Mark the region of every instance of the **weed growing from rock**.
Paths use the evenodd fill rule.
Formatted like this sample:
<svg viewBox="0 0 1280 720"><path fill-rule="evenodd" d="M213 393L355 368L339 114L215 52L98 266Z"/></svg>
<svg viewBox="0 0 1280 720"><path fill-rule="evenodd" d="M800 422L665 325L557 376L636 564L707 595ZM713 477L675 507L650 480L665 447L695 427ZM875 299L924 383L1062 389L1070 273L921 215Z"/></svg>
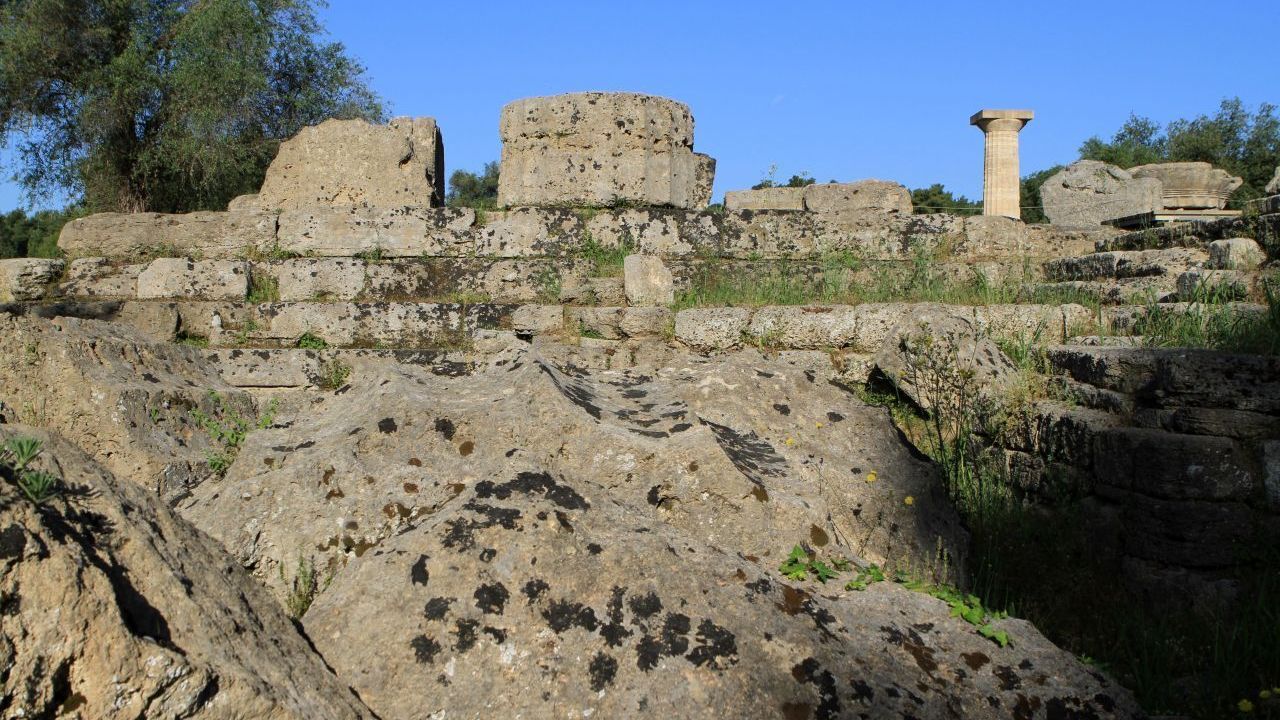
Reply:
<svg viewBox="0 0 1280 720"><path fill-rule="evenodd" d="M31 464L42 451L41 441L33 438L17 436L9 439L0 447L0 474L4 480L17 488L25 498L34 504L39 505L57 495L60 487L60 480L53 474L32 468Z"/></svg>
<svg viewBox="0 0 1280 720"><path fill-rule="evenodd" d="M188 412L196 425L207 434L214 448L206 452L206 460L211 471L218 476L224 475L234 460L248 434L255 429L263 429L273 424L278 407L278 400L272 399L263 414L255 419L244 417L232 407L220 393L210 390L207 396L213 407L212 413L206 413L199 408L193 408Z"/></svg>

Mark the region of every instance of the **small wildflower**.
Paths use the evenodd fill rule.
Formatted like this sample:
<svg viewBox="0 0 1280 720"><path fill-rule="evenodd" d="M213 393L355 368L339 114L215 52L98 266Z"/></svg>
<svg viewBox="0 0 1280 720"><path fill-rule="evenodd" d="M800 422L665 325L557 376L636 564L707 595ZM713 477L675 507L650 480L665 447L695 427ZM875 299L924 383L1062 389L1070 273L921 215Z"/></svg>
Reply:
<svg viewBox="0 0 1280 720"><path fill-rule="evenodd" d="M1254 709L1254 705L1249 699L1242 699L1237 704L1237 709L1243 713L1251 713Z"/></svg>
<svg viewBox="0 0 1280 720"><path fill-rule="evenodd" d="M867 474L866 479L866 483L875 483L878 477L876 471L872 471Z"/></svg>
<svg viewBox="0 0 1280 720"><path fill-rule="evenodd" d="M1264 689L1259 694L1259 698L1263 700L1269 700L1273 695L1272 691Z"/></svg>
<svg viewBox="0 0 1280 720"><path fill-rule="evenodd" d="M824 423L820 422L815 422L815 427L820 429L824 427Z"/></svg>
<svg viewBox="0 0 1280 720"><path fill-rule="evenodd" d="M910 506L914 504L914 496L906 496L904 499L904 505Z"/></svg>
<svg viewBox="0 0 1280 720"><path fill-rule="evenodd" d="M796 443L795 442L794 438L789 437L785 439L784 444L788 446L792 446Z"/></svg>

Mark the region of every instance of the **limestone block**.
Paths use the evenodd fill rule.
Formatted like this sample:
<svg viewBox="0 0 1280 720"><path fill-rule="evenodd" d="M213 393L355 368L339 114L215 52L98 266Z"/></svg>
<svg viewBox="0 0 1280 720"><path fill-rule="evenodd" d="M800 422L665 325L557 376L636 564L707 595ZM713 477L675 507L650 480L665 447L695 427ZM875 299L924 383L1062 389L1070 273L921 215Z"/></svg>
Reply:
<svg viewBox="0 0 1280 720"><path fill-rule="evenodd" d="M566 309L566 320L585 338L589 338L612 340L618 340L624 337L622 327L623 307L571 307Z"/></svg>
<svg viewBox="0 0 1280 720"><path fill-rule="evenodd" d="M627 255L624 260L624 286L627 302L633 306L663 306L671 304L674 300L674 287L672 274L660 257L649 255Z"/></svg>
<svg viewBox="0 0 1280 720"><path fill-rule="evenodd" d="M1134 178L1157 178L1162 184L1162 201L1164 209L1222 209L1233 191L1243 184L1243 180L1205 162L1174 162L1142 165L1131 168L1130 172Z"/></svg>
<svg viewBox="0 0 1280 720"><path fill-rule="evenodd" d="M273 262L268 267L255 268L254 272L269 272L278 282L279 300L283 302L316 300L322 299L343 301L355 299L364 290L366 279L365 261L342 258L303 258Z"/></svg>
<svg viewBox="0 0 1280 720"><path fill-rule="evenodd" d="M764 347L798 349L841 348L857 344L859 312L854 306L771 306L758 309L753 316L747 332L753 341Z"/></svg>
<svg viewBox="0 0 1280 720"><path fill-rule="evenodd" d="M1001 215L991 214L964 218L965 249L968 254L974 256L1018 256L1032 254L1032 249L1026 230L1027 226L1018 219Z"/></svg>
<svg viewBox="0 0 1280 720"><path fill-rule="evenodd" d="M891 337L876 354L874 359L877 369L918 406L927 410L955 389L941 384L931 386L928 374L922 379L911 370L918 364L926 367L944 357L958 369L972 374L977 393L996 395L1016 381L1018 371L1012 362L989 337L971 322L955 315L923 312L914 314L897 327Z"/></svg>
<svg viewBox="0 0 1280 720"><path fill-rule="evenodd" d="M227 207L228 212L251 211L261 209L260 199L258 193L237 196L230 200Z"/></svg>
<svg viewBox="0 0 1280 720"><path fill-rule="evenodd" d="M1096 226L1107 220L1156 211L1162 208L1163 185L1157 177L1134 177L1130 172L1104 162L1081 159L1048 178L1041 187L1041 197L1045 213L1052 224L1070 226Z"/></svg>
<svg viewBox="0 0 1280 720"><path fill-rule="evenodd" d="M910 192L900 183L871 179L851 183L814 184L803 188L803 201L805 209L811 212L828 213L858 211L872 211L908 214L913 213Z"/></svg>
<svg viewBox="0 0 1280 720"><path fill-rule="evenodd" d="M434 119L400 117L385 125L375 125L359 119L345 120L331 119L303 129L294 137L282 143L276 157L268 168L257 202L263 208L290 210L329 205L381 208L442 206L444 201L444 153L441 133Z"/></svg>
<svg viewBox="0 0 1280 720"><path fill-rule="evenodd" d="M750 319L750 311L744 308L706 308L683 310L675 314L675 336L677 340L689 346L702 351L725 350L738 346L742 341L742 335Z"/></svg>
<svg viewBox="0 0 1280 720"><path fill-rule="evenodd" d="M690 208L705 206L714 174L714 162L693 152L693 118L686 105L664 98L639 94L590 92L523 99L503 107L499 131L503 142L498 203L503 206L611 206L619 203Z"/></svg>
<svg viewBox="0 0 1280 720"><path fill-rule="evenodd" d="M666 334L674 321L674 313L667 307L627 307L622 310L619 327L623 335L627 337L657 337Z"/></svg>
<svg viewBox="0 0 1280 720"><path fill-rule="evenodd" d="M246 250L267 250L274 244L276 224L275 213L258 210L229 212L197 212L186 214L137 213L101 213L73 220L63 227L58 242L59 248L70 257L103 257L131 260L148 255L183 255L206 258L222 258L239 256Z"/></svg>
<svg viewBox="0 0 1280 720"><path fill-rule="evenodd" d="M108 258L81 258L71 261L67 271L66 279L60 286L60 293L66 297L119 298L134 298L137 294L137 277L146 268L145 264L118 265L111 263Z"/></svg>
<svg viewBox="0 0 1280 720"><path fill-rule="evenodd" d="M276 240L279 249L297 254L327 257L350 257L361 253L381 257L418 257L424 255L442 256L471 254L475 246L469 231L475 223L475 211L471 209L411 207L382 208L337 205L286 210L280 214Z"/></svg>
<svg viewBox="0 0 1280 720"><path fill-rule="evenodd" d="M1209 299L1216 301L1242 299L1248 296L1252 278L1242 271L1232 270L1190 270L1177 276L1177 291L1178 299L1187 302L1195 302Z"/></svg>
<svg viewBox="0 0 1280 720"><path fill-rule="evenodd" d="M512 328L516 333L540 335L553 333L562 331L565 323L564 308L558 305L522 305L514 310L511 322Z"/></svg>
<svg viewBox="0 0 1280 720"><path fill-rule="evenodd" d="M1271 195L1280 195L1280 166L1278 166L1275 171L1272 178L1264 188L1265 192Z"/></svg>
<svg viewBox="0 0 1280 720"><path fill-rule="evenodd" d="M516 257L539 255L559 255L570 254L578 245L581 220L576 214L566 209L521 207L504 212L488 212L485 224L473 230L474 253L481 256Z"/></svg>
<svg viewBox="0 0 1280 720"><path fill-rule="evenodd" d="M781 187L752 190L729 191L724 194L724 201L725 209L731 212L745 210L790 210L799 211L804 209L804 188Z"/></svg>
<svg viewBox="0 0 1280 720"><path fill-rule="evenodd" d="M1266 255L1257 242L1250 238L1241 237L1216 240L1209 244L1209 261L1205 266L1214 269L1237 270L1254 270L1266 260Z"/></svg>
<svg viewBox="0 0 1280 720"><path fill-rule="evenodd" d="M39 300L44 296L48 288L60 275L66 264L61 260L29 258L0 259L0 302L27 301Z"/></svg>
<svg viewBox="0 0 1280 720"><path fill-rule="evenodd" d="M605 306L621 306L627 303L624 279L616 277L601 277L597 278L588 278L585 283L586 289L593 304Z"/></svg>
<svg viewBox="0 0 1280 720"><path fill-rule="evenodd" d="M242 300L247 296L249 279L248 264L243 261L221 260L198 261L185 258L161 258L151 262L139 275L137 283L138 299L187 298L210 300Z"/></svg>

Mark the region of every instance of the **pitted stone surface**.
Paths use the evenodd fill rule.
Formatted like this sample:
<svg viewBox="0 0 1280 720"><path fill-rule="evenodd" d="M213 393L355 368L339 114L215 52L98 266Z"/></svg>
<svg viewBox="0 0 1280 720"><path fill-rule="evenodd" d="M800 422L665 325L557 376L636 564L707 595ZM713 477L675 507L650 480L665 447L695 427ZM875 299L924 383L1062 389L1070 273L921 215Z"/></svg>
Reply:
<svg viewBox="0 0 1280 720"><path fill-rule="evenodd" d="M675 335L676 339L692 348L703 351L724 350L735 348L741 344L743 333L746 329L752 313L747 308L706 308L682 310L675 316Z"/></svg>
<svg viewBox="0 0 1280 720"><path fill-rule="evenodd" d="M1216 269L1235 270L1253 270L1266 261L1266 254L1254 239L1241 237L1216 240L1210 243L1208 247L1210 257L1205 267Z"/></svg>
<svg viewBox="0 0 1280 720"><path fill-rule="evenodd" d="M672 274L660 257L645 255L628 255L624 260L624 288L628 304L635 306L664 306L674 302L674 287Z"/></svg>
<svg viewBox="0 0 1280 720"><path fill-rule="evenodd" d="M137 282L137 294L139 299L177 299L184 298L239 301L245 299L249 288L249 266L245 261L217 260L202 261L185 258L161 258L153 261L139 274Z"/></svg>
<svg viewBox="0 0 1280 720"><path fill-rule="evenodd" d="M128 264L122 265L112 264L108 258L95 257L72 260L68 268L66 279L59 287L60 294L66 297L109 298L131 299L137 297L137 278L147 266L146 264Z"/></svg>
<svg viewBox="0 0 1280 720"><path fill-rule="evenodd" d="M65 265L62 260L30 258L15 258L13 259L0 259L0 302L26 301L37 300L44 296L47 289L60 275Z"/></svg>
<svg viewBox="0 0 1280 720"><path fill-rule="evenodd" d="M1165 209L1223 209L1232 192L1243 184L1243 180L1207 162L1170 162L1141 165L1129 169L1134 178L1157 178L1162 184L1162 202Z"/></svg>
<svg viewBox="0 0 1280 720"><path fill-rule="evenodd" d="M321 206L386 208L442 206L444 201L444 149L440 131L434 119L399 117L384 125L375 125L359 119L346 120L330 119L316 126L307 127L281 145L276 157L268 168L257 202L260 207L272 210L295 210Z"/></svg>
<svg viewBox="0 0 1280 720"><path fill-rule="evenodd" d="M328 668L265 590L230 558L219 544L190 525L134 481L113 476L69 442L34 427L0 424L0 443L16 436L34 437L45 443L37 465L58 475L69 490L38 508L17 494L8 480L0 485L0 595L5 598L4 622L0 630L6 670L0 680L8 717L165 718L273 718L279 720L371 718L372 714Z"/></svg>
<svg viewBox="0 0 1280 720"><path fill-rule="evenodd" d="M725 210L732 212L744 210L792 210L797 211L804 210L804 188L780 187L749 190L727 191L724 196Z"/></svg>
<svg viewBox="0 0 1280 720"><path fill-rule="evenodd" d="M895 182L870 179L849 183L814 184L803 188L803 200L805 209L811 212L828 213L872 211L910 215L913 208L910 193L904 186Z"/></svg>
<svg viewBox="0 0 1280 720"><path fill-rule="evenodd" d="M251 398L222 381L217 371L204 362L198 349L148 339L117 324L63 317L52 321L0 315L0 394L7 421L37 424L54 429L98 458L113 474L172 499L209 476L206 452L215 448L205 432L196 428L189 409L212 413L215 403L209 394L216 391L231 410L244 417L256 417Z"/></svg>
<svg viewBox="0 0 1280 720"><path fill-rule="evenodd" d="M503 107L500 128L503 144L498 203L503 206L608 206L621 203L701 209L709 199L715 160L693 152L693 118L687 106L666 98L628 93L589 92L519 100Z"/></svg>
<svg viewBox="0 0 1280 720"><path fill-rule="evenodd" d="M229 212L197 212L186 214L137 213L100 213L70 221L62 228L57 245L69 257L105 257L128 260L159 254L210 258L233 257L247 251L270 249L275 240L276 216L274 212L254 210Z"/></svg>
<svg viewBox="0 0 1280 720"><path fill-rule="evenodd" d="M831 554L932 558L939 528L959 532L935 481L890 428L882 410L866 407L797 367L748 354L715 363L688 358L646 370L584 372L551 364L535 352L518 349L461 378L406 368L355 368L353 386L325 396L275 429L254 434L224 482L203 486L182 508L280 593L277 566L303 553L334 573L303 620L307 634L334 669L381 717L393 719L442 712L467 716L501 705L513 714L540 716L568 706L591 715L772 716L794 712L942 717L958 708L968 717L1003 717L1020 703L1126 717L1139 714L1127 693L1049 644L1026 622L1000 621L1017 643L1004 649L982 638L940 602L886 582L862 593L783 580L774 569L788 548L800 539Z"/></svg>
<svg viewBox="0 0 1280 720"><path fill-rule="evenodd" d="M1052 224L1071 226L1096 226L1107 220L1156 211L1162 208L1162 182L1156 177L1134 177L1130 172L1103 162L1092 160L1080 160L1048 178L1043 184L1040 191L1045 213Z"/></svg>

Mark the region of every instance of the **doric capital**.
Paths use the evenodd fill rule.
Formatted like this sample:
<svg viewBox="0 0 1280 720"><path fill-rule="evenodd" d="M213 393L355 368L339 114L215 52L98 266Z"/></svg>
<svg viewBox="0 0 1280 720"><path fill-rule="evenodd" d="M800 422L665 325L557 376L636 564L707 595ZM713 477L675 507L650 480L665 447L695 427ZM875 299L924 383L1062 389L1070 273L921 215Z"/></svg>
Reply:
<svg viewBox="0 0 1280 720"><path fill-rule="evenodd" d="M971 116L970 123L977 126L985 132L993 130L1007 130L1018 131L1034 118L1034 111L1022 109L983 109Z"/></svg>

